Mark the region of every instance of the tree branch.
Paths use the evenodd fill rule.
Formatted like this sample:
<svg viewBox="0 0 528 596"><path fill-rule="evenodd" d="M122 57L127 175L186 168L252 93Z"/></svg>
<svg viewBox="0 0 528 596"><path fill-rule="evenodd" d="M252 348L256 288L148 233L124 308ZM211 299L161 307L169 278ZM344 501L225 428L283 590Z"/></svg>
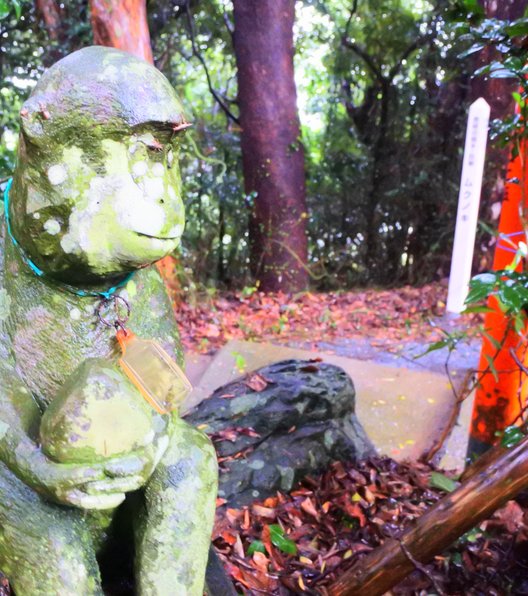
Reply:
<svg viewBox="0 0 528 596"><path fill-rule="evenodd" d="M403 65L403 62L414 52L422 47L426 43L431 39L431 35L429 33L414 41L403 53L400 58L398 62L391 68L387 77L391 82L400 71Z"/></svg>
<svg viewBox="0 0 528 596"><path fill-rule="evenodd" d="M229 17L224 9L223 14L223 20L226 28L232 40L233 40L234 34L234 26L229 19Z"/></svg>
<svg viewBox="0 0 528 596"><path fill-rule="evenodd" d="M240 121L238 117L235 116L213 87L209 71L206 63L196 44L193 19L190 10L190 1L188 0L185 6L185 10L187 17L193 55L199 60L203 67L205 74L209 90L215 100L227 117L240 126Z"/></svg>
<svg viewBox="0 0 528 596"><path fill-rule="evenodd" d="M380 83L384 84L386 78L383 74L380 68L374 61L370 55L362 48L357 44L353 42L344 36L342 39L342 45L347 48L350 49L363 60L369 69L376 78Z"/></svg>
<svg viewBox="0 0 528 596"><path fill-rule="evenodd" d="M358 8L358 0L354 0L353 5L350 11L349 17L345 26L344 34L344 38L348 37L349 30L353 17L356 13Z"/></svg>

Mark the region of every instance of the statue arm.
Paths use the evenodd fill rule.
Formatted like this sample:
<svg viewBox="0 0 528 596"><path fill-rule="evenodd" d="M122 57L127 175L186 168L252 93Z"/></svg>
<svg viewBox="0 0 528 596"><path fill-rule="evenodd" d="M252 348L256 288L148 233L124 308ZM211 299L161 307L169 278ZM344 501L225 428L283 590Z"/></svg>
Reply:
<svg viewBox="0 0 528 596"><path fill-rule="evenodd" d="M3 362L0 366L0 459L20 480L40 494L56 502L85 509L107 509L115 507L124 500L126 492L137 489L144 481L145 475L151 473L153 455L149 453L133 453L128 456L95 464L70 464L56 463L43 453L37 441L41 415L38 406L13 369Z"/></svg>

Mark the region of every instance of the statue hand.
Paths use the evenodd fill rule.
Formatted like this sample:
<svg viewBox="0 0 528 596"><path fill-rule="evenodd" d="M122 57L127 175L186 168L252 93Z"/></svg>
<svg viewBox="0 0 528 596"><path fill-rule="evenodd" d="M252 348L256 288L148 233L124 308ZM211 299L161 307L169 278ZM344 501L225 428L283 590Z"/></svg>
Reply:
<svg viewBox="0 0 528 596"><path fill-rule="evenodd" d="M104 464L66 464L54 462L39 451L32 454L30 465L26 472L27 476L26 480L29 485L42 495L60 504L90 509L94 508L101 509L114 508L124 500L124 493L119 491L107 494L103 499L87 499L83 488L88 483L102 481L106 478Z"/></svg>
<svg viewBox="0 0 528 596"><path fill-rule="evenodd" d="M125 497L125 493L137 490L146 484L156 466L168 447L169 439L168 435L161 435L149 445L126 456L113 459L104 463L105 478L92 480L86 483L81 487L69 493L70 503L86 509L99 508L108 508L104 505L98 506L100 498L103 504L112 499L117 500L118 494L121 498L114 507L121 503Z"/></svg>
<svg viewBox="0 0 528 596"><path fill-rule="evenodd" d="M117 507L125 498L125 493L136 490L145 484L168 445L168 436L163 435L149 445L128 455L95 464L72 464L58 463L50 459L39 450L32 449L30 457L25 458L26 464L23 479L39 493L60 504L86 509L109 509Z"/></svg>

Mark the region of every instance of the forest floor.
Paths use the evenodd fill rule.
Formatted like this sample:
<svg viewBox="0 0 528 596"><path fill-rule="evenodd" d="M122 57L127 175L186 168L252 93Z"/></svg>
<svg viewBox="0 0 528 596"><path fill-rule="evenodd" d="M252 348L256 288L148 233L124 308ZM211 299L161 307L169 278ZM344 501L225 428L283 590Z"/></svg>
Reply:
<svg viewBox="0 0 528 596"><path fill-rule="evenodd" d="M336 463L320 477L306 479L290 494L280 494L238 510L220 507L214 531L214 543L239 592L247 594L325 594L325 588L360 557L380 545L387 537L396 535L457 484L445 473L422 463L398 463L388 458L377 458L352 464ZM446 351L430 353L423 363L412 356L426 350L429 344L445 339L448 334L461 338L470 349L454 351L452 364L461 368L475 366L479 348L478 329L483 319L478 315L467 315L454 319L445 316L446 285L438 283L419 288L298 294L294 296L253 292L216 293L205 298L184 297L176 309L185 349L212 355L230 339L253 340L292 345L384 362L394 354L405 356L404 366L444 369ZM450 594L461 595L528 594L528 507L513 500L491 518L469 532L423 570L417 570L391 592L396 595Z"/></svg>
<svg viewBox="0 0 528 596"><path fill-rule="evenodd" d="M429 344L446 338L446 333L460 336L466 345L477 337L481 315L466 315L453 319L445 316L445 301L447 290L445 284L437 283L418 288L407 287L390 290L367 290L320 293L305 292L290 296L281 293L265 294L258 292L231 292L195 295L186 294L177 299L176 313L185 350L212 355L229 340L237 339L286 344L313 350L328 351L355 358L382 361L390 354L407 353L410 367L423 366L426 361L412 362L412 356L425 350ZM465 353L463 349L454 357L459 359L461 368L471 368L463 362L469 358L473 364L474 355ZM432 364L431 368L443 368L445 353Z"/></svg>
<svg viewBox="0 0 528 596"><path fill-rule="evenodd" d="M401 464L387 458L377 458L353 464L336 463L322 476L306 479L289 494L280 494L242 509L219 510L214 532L214 544L239 592L250 595L271 594L282 596L303 593L324 595L332 581L355 563L358 559L378 546L388 537L395 537L427 509L456 485L455 481L431 466L419 463ZM428 565L416 570L390 592L396 596L422 596L428 594L459 596L517 595L528 594L528 503L520 500L509 502L491 517L467 533Z"/></svg>

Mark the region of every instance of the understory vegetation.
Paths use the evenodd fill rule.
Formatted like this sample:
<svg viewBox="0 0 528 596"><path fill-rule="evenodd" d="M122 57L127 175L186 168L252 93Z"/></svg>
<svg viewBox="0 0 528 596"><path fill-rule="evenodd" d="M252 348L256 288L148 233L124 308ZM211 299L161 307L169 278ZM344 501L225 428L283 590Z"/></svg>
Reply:
<svg viewBox="0 0 528 596"><path fill-rule="evenodd" d="M460 57L471 41L459 33L460 22L482 18L473 1L350 0L307 0L297 2L294 33L296 80L302 133L298 141L305 149L307 190L308 267L311 286L324 290L370 284L392 286L404 283L421 284L446 277L449 269L466 114L475 93L473 54ZM231 3L224 0L193 2L151 0L147 5L155 64L167 75L182 97L194 127L188 134L182 160L188 223L178 265L182 287L250 287L254 284L249 267L249 212L255 196L244 193ZM93 42L86 0L74 0L60 6L60 20L51 29L30 1L2 1L3 16L0 27L0 136L0 178L12 172L19 108L44 68L68 53ZM488 266L487 238L481 234L476 264ZM484 197L483 219L491 218L492 196ZM498 177L492 163L487 170L491 182Z"/></svg>

